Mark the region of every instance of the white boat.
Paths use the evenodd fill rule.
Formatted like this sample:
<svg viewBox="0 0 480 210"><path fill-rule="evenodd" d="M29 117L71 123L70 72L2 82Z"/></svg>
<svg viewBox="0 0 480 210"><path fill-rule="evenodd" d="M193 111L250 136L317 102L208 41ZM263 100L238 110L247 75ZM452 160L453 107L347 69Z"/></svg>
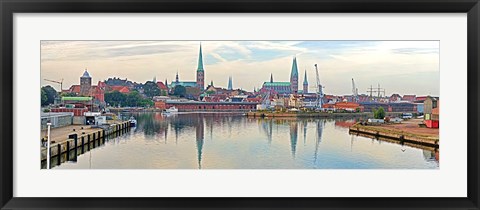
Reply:
<svg viewBox="0 0 480 210"><path fill-rule="evenodd" d="M135 127L137 123L136 119L135 119L132 115L129 120L130 124L131 127Z"/></svg>
<svg viewBox="0 0 480 210"><path fill-rule="evenodd" d="M170 107L170 108L165 110L166 112L171 113L177 113L178 111L179 110L175 107L174 106Z"/></svg>

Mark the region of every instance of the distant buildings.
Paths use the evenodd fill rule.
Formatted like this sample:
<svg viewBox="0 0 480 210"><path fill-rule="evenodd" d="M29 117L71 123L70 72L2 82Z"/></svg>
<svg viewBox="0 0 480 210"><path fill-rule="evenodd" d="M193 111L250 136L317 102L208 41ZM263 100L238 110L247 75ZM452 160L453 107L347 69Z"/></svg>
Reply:
<svg viewBox="0 0 480 210"><path fill-rule="evenodd" d="M80 85L72 85L69 89L65 90L62 90L63 93L68 93L73 94L79 96L88 96L93 97L93 100L97 103L104 103L104 95L106 87L106 83L99 81L97 85L92 85L92 79L90 75L87 70L86 68L83 74L80 78Z"/></svg>
<svg viewBox="0 0 480 210"><path fill-rule="evenodd" d="M290 76L290 81L288 82L274 82L273 78L273 74L271 74L270 81L268 82L264 82L261 89L260 88L260 92L270 91L274 94L282 94L280 95L289 94L295 94L299 93L298 86L298 73L297 60L295 56L292 63L291 75ZM307 77L306 76L306 71L305 74L305 80L303 84L304 85L303 89L308 91L308 81L306 82ZM307 87L304 86L306 85Z"/></svg>

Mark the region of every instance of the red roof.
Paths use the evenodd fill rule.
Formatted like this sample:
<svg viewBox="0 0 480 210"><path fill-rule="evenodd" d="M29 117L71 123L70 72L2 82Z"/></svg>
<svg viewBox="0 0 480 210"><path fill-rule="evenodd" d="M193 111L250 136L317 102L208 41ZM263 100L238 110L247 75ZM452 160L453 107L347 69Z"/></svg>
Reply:
<svg viewBox="0 0 480 210"><path fill-rule="evenodd" d="M417 100L416 97L416 95L404 95L402 98L402 100L407 101L413 101Z"/></svg>
<svg viewBox="0 0 480 210"><path fill-rule="evenodd" d="M111 91L117 91L121 93L129 93L130 91L130 89L128 87L124 86L110 86Z"/></svg>
<svg viewBox="0 0 480 210"><path fill-rule="evenodd" d="M165 84L163 82L159 81L158 83L157 81L157 85L160 90L167 90L167 88Z"/></svg>
<svg viewBox="0 0 480 210"><path fill-rule="evenodd" d="M69 89L68 91L74 93L80 93L80 88L81 90L80 85L72 85Z"/></svg>

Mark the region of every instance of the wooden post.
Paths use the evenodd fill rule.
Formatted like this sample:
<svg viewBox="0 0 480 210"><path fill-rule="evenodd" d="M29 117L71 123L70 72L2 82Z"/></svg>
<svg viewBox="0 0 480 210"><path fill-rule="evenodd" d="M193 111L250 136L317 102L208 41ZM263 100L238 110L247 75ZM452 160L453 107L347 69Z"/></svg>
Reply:
<svg viewBox="0 0 480 210"><path fill-rule="evenodd" d="M81 149L83 155L84 151L84 136L82 136L81 139L82 151Z"/></svg>
<svg viewBox="0 0 480 210"><path fill-rule="evenodd" d="M61 148L61 144L59 144L61 143L57 144L57 151L58 149L57 156L57 161L58 159L57 165L60 165L61 161L61 154L62 156Z"/></svg>
<svg viewBox="0 0 480 210"><path fill-rule="evenodd" d="M90 149L90 134L88 134L87 137L87 148L89 152Z"/></svg>
<svg viewBox="0 0 480 210"><path fill-rule="evenodd" d="M93 133L93 148L95 148L95 143L96 137L95 133Z"/></svg>
<svg viewBox="0 0 480 210"><path fill-rule="evenodd" d="M70 142L68 139L66 142L66 159L67 161L71 159L69 157L70 155L69 156L70 150Z"/></svg>

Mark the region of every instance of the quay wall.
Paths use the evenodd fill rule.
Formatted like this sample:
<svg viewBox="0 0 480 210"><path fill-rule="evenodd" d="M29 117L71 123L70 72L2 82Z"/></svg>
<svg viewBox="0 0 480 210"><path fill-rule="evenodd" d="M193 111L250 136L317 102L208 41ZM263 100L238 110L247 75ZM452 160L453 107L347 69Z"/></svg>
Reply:
<svg viewBox="0 0 480 210"><path fill-rule="evenodd" d="M73 135L67 136L65 141L62 141L58 143L54 143L50 145L50 167L56 166L66 161L76 161L77 156L97 147L104 144L106 139L124 134L130 130L130 122L126 121L120 123L111 125L107 128L93 132L83 134L79 135ZM43 147L41 149L41 168L46 168L47 149Z"/></svg>
<svg viewBox="0 0 480 210"><path fill-rule="evenodd" d="M420 135L412 133L400 131L395 131L384 127L380 128L373 126L364 126L357 124L350 127L349 130L350 133L356 133L368 135L372 137L379 138L386 138L403 142L418 144L432 147L439 148L439 138L430 136Z"/></svg>

